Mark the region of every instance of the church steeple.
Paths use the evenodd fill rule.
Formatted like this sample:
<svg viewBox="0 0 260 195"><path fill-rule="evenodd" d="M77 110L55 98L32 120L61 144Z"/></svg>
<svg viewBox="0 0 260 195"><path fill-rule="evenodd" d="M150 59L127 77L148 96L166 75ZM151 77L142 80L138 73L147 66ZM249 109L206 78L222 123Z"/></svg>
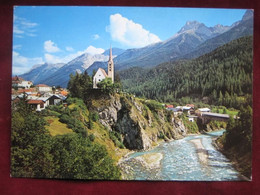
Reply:
<svg viewBox="0 0 260 195"><path fill-rule="evenodd" d="M110 45L110 50L108 64L108 77L110 77L111 78L113 83L114 83L114 65L112 57L112 49Z"/></svg>
<svg viewBox="0 0 260 195"><path fill-rule="evenodd" d="M109 57L109 61L112 61L112 49L110 44L110 50Z"/></svg>

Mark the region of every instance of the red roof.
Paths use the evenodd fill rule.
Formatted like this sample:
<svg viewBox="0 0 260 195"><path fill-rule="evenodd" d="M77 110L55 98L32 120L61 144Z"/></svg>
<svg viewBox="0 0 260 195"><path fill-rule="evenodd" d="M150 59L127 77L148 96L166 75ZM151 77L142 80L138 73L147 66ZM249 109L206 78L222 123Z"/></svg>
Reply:
<svg viewBox="0 0 260 195"><path fill-rule="evenodd" d="M16 76L14 77L12 77L12 81L23 81L24 79L20 77Z"/></svg>
<svg viewBox="0 0 260 195"><path fill-rule="evenodd" d="M188 104L185 106L194 108L194 104Z"/></svg>
<svg viewBox="0 0 260 195"><path fill-rule="evenodd" d="M26 103L31 104L38 104L45 103L41 100L30 100Z"/></svg>
<svg viewBox="0 0 260 195"><path fill-rule="evenodd" d="M174 108L174 106L172 105L165 105L166 108Z"/></svg>
<svg viewBox="0 0 260 195"><path fill-rule="evenodd" d="M45 84L40 84L36 86L39 87L51 87Z"/></svg>
<svg viewBox="0 0 260 195"><path fill-rule="evenodd" d="M68 94L68 92L64 90L59 93L65 96L69 95Z"/></svg>
<svg viewBox="0 0 260 195"><path fill-rule="evenodd" d="M20 89L16 92L20 93L29 92L34 92L36 90L32 88L29 89Z"/></svg>

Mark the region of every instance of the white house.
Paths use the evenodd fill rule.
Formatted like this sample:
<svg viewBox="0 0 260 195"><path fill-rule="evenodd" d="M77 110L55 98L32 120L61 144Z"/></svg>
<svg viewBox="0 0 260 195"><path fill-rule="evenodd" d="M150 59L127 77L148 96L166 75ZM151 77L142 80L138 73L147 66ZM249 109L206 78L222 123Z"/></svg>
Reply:
<svg viewBox="0 0 260 195"><path fill-rule="evenodd" d="M34 84L30 81L27 81L20 77L16 76L14 77L12 77L12 87L15 87L28 89Z"/></svg>
<svg viewBox="0 0 260 195"><path fill-rule="evenodd" d="M18 87L29 89L33 84L31 81L22 81L22 82L18 84Z"/></svg>
<svg viewBox="0 0 260 195"><path fill-rule="evenodd" d="M51 92L52 91L52 87L49 86L44 84L40 84L36 86L37 91L42 92Z"/></svg>
<svg viewBox="0 0 260 195"><path fill-rule="evenodd" d="M35 102L40 101L42 102L40 103L44 105L43 109L45 109L45 107L49 106L49 97L41 97L33 96L29 96L28 95L27 100L31 101L29 100L34 100L31 102L37 101Z"/></svg>
<svg viewBox="0 0 260 195"><path fill-rule="evenodd" d="M27 103L33 108L37 111L40 111L45 109L45 105L43 101L41 100L31 100L33 99L29 100L28 101Z"/></svg>

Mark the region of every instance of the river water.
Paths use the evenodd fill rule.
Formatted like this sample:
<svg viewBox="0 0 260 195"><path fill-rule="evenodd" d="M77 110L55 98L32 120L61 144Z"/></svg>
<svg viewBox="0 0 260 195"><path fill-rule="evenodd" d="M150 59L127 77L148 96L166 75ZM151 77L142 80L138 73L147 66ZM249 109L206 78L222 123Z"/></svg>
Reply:
<svg viewBox="0 0 260 195"><path fill-rule="evenodd" d="M221 130L201 135L196 135L188 136L182 139L162 143L158 146L150 151L138 152L133 153L120 163L121 170L123 171L123 175L125 179L134 180L162 180L185 181L226 181L243 180L241 175L234 169L231 163L223 154L216 150L212 144L213 139L223 134L225 130ZM146 165L139 160L143 155L148 154L152 155L159 153L162 157L159 166L155 167L150 167ZM205 153L204 157L206 157L206 162L201 161L199 154L198 148L195 147L194 140L203 146L203 153Z"/></svg>

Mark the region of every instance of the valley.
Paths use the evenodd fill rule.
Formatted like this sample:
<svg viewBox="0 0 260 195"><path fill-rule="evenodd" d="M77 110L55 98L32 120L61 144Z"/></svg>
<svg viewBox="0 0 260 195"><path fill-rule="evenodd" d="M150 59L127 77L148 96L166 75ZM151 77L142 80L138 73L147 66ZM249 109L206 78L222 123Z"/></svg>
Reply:
<svg viewBox="0 0 260 195"><path fill-rule="evenodd" d="M251 180L252 115L253 69L253 10L247 10L244 16L230 26L218 25L211 27L197 21L189 21L174 35L168 39L144 47L128 49L111 48L103 53L94 55L85 53L67 63L35 65L29 72L18 76L31 82L31 91L24 90L18 95L19 88L17 83L13 90L15 97L12 102L11 175L15 177L31 177L64 179L127 180L224 181ZM60 99L58 104L41 105L52 97ZM68 93L62 98L55 95L56 89L63 89ZM48 84L49 91L37 91L41 83ZM40 101L36 109L30 104Z"/></svg>

